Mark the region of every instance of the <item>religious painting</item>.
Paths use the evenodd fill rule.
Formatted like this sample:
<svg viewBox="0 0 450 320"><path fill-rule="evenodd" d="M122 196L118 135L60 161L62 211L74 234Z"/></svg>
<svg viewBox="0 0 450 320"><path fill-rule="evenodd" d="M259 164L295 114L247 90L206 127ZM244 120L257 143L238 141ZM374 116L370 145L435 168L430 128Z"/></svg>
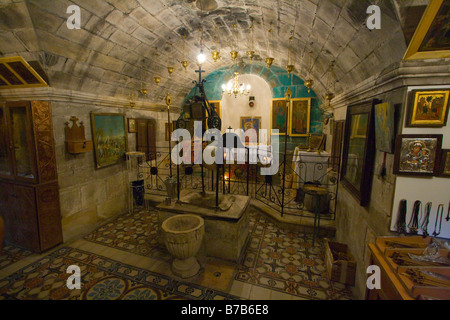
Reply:
<svg viewBox="0 0 450 320"><path fill-rule="evenodd" d="M341 178L345 187L351 193L359 200L361 206L367 206L370 200L371 186L374 166L375 144L374 106L382 102L375 99L373 100L350 106L347 109L347 114L345 126L345 130L341 172Z"/></svg>
<svg viewBox="0 0 450 320"><path fill-rule="evenodd" d="M431 0L425 12L413 37L403 60L420 59L435 59L450 58L450 0Z"/></svg>
<svg viewBox="0 0 450 320"><path fill-rule="evenodd" d="M444 177L449 177L450 179L450 149L443 149L441 153L443 155L441 156L440 169L439 176Z"/></svg>
<svg viewBox="0 0 450 320"><path fill-rule="evenodd" d="M291 106L289 124L290 122L289 131L289 135L294 137L307 136L310 130L310 123L311 103L311 99L291 99Z"/></svg>
<svg viewBox="0 0 450 320"><path fill-rule="evenodd" d="M272 135L287 135L288 129L288 110L287 103L285 99L272 99L271 118L271 130L278 130L278 134L272 132Z"/></svg>
<svg viewBox="0 0 450 320"><path fill-rule="evenodd" d="M137 131L136 124L136 120L134 119L128 118L128 132L131 133L136 133Z"/></svg>
<svg viewBox="0 0 450 320"><path fill-rule="evenodd" d="M375 131L376 149L382 152L393 153L393 148L395 137L395 127L394 125L395 109L393 105L389 103L382 103L375 106Z"/></svg>
<svg viewBox="0 0 450 320"><path fill-rule="evenodd" d="M417 90L411 92L408 101L407 127L442 127L446 125L449 111L449 100L450 90Z"/></svg>
<svg viewBox="0 0 450 320"><path fill-rule="evenodd" d="M124 114L100 113L91 113L91 120L95 154L96 166L97 168L101 168L113 165L121 162L124 160L124 156L127 151L126 119Z"/></svg>
<svg viewBox="0 0 450 320"><path fill-rule="evenodd" d="M213 101L209 101L209 106L210 104L211 109L214 109L216 113L217 113L221 120L222 118L222 113L221 102L220 100L217 100ZM206 126L207 124L207 129L210 129L207 121Z"/></svg>
<svg viewBox="0 0 450 320"><path fill-rule="evenodd" d="M396 141L396 149L394 161L394 174L401 175L432 176L438 174L443 135L398 135Z"/></svg>
<svg viewBox="0 0 450 320"><path fill-rule="evenodd" d="M243 131L243 135L241 139L246 145L251 144L258 144L259 142L259 131L261 128L261 117L241 117L241 128ZM252 129L254 129L256 134L255 139L257 140L253 141L250 141L253 137L251 133L246 132Z"/></svg>

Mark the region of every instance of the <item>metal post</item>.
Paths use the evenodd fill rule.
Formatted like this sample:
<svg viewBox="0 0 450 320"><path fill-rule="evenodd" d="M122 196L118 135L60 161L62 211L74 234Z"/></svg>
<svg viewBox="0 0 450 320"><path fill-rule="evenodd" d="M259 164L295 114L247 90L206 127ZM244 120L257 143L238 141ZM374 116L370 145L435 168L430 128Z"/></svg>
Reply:
<svg viewBox="0 0 450 320"><path fill-rule="evenodd" d="M170 156L171 148L171 138L172 128L170 116L170 110L171 98L169 94L167 94L166 99L167 108L168 116L168 123L169 137L168 141L169 147L169 154ZM170 161L169 171L170 169L170 178L172 178L172 164ZM155 156L155 161L156 159L156 154Z"/></svg>
<svg viewBox="0 0 450 320"><path fill-rule="evenodd" d="M216 164L216 207L220 206L219 205L219 164Z"/></svg>
<svg viewBox="0 0 450 320"><path fill-rule="evenodd" d="M281 212L281 216L285 215L284 214L284 210L285 190L286 170L287 158L286 159L287 147L287 141L288 133L287 135L288 128L288 124L289 114L291 93L290 87L289 87L286 92L286 101L287 111L285 123L286 125L285 145L284 148L284 160L283 173L282 194Z"/></svg>
<svg viewBox="0 0 450 320"><path fill-rule="evenodd" d="M250 171L249 154L250 149L247 149L247 196L249 196L249 185Z"/></svg>

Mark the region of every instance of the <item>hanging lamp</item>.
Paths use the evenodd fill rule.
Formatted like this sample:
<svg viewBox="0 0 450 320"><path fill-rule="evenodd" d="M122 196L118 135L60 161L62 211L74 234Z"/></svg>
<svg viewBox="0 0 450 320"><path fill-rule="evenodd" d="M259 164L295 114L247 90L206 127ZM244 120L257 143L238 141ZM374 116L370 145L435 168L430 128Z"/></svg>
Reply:
<svg viewBox="0 0 450 320"><path fill-rule="evenodd" d="M294 37L294 32L292 29L291 34L291 35L289 39L288 51L288 55L287 60L286 70L289 74L293 71L295 67L291 62L291 42L293 41Z"/></svg>
<svg viewBox="0 0 450 320"><path fill-rule="evenodd" d="M250 25L251 35L251 46L249 51L247 51L247 55L251 62L253 62L253 59L255 55L254 46L254 29L253 22L251 26Z"/></svg>
<svg viewBox="0 0 450 320"><path fill-rule="evenodd" d="M186 36L183 36L183 61L182 59L181 64L185 70L185 72L187 72L187 68L189 64L190 63L186 60L185 51L185 46Z"/></svg>
<svg viewBox="0 0 450 320"><path fill-rule="evenodd" d="M314 84L314 80L311 79L312 60L312 57L313 51L310 51L309 54L309 64L307 80L305 81L305 85L308 89L308 93L310 93L312 88Z"/></svg>
<svg viewBox="0 0 450 320"><path fill-rule="evenodd" d="M274 30L270 29L268 31L268 42L267 53L268 57L265 60L266 63L269 69L270 69L273 64L275 59L272 57L271 56L271 44L270 46L271 40L271 36L273 31Z"/></svg>
<svg viewBox="0 0 450 320"><path fill-rule="evenodd" d="M249 95L252 86L248 85L247 86L243 83L239 83L239 73L234 71L234 75L233 79L228 82L228 84L223 84L222 87L222 92L223 94L227 94L230 96L235 95L235 99L239 96L245 96Z"/></svg>
<svg viewBox="0 0 450 320"><path fill-rule="evenodd" d="M235 62L239 54L237 50L233 49L230 53L231 57L233 61L234 62ZM235 23L233 26L234 30L235 28L236 30L237 26ZM232 31L232 34L233 38L234 38L233 33ZM234 43L234 39L233 40Z"/></svg>

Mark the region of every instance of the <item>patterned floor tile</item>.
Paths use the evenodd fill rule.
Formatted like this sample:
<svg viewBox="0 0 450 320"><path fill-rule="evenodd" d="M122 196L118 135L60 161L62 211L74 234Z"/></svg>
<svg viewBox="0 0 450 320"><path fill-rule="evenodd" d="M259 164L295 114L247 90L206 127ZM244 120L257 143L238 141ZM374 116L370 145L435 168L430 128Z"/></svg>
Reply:
<svg viewBox="0 0 450 320"><path fill-rule="evenodd" d="M334 299L351 299L351 292L347 288L338 286L328 279L324 254L324 241L319 239L314 247L311 245L313 237L309 234L290 232L278 227L256 212L251 212L250 235L247 247L239 264L235 279L248 283L309 299L329 300Z"/></svg>
<svg viewBox="0 0 450 320"><path fill-rule="evenodd" d="M292 232L279 227L262 214L251 208L250 213L250 226L249 237L240 261L236 266L235 280L308 299L351 299L351 292L346 287L329 281L325 263L324 250L324 241L318 239L315 246L312 246L312 234ZM158 217L155 209L131 214L127 214L89 234L84 239L95 243L144 256L166 261L170 260L170 256L166 249L160 246L157 241L158 229Z"/></svg>
<svg viewBox="0 0 450 320"><path fill-rule="evenodd" d="M40 259L28 266L16 272L4 279L0 280L0 300L129 300L171 300L175 299L192 300L239 299L226 293L190 283L175 280L163 275L158 274L91 253L82 251L74 248L64 247ZM69 276L66 269L71 265L78 265L81 270L81 289L68 290L66 283Z"/></svg>
<svg viewBox="0 0 450 320"><path fill-rule="evenodd" d="M8 244L4 244L4 246L1 251L0 258L0 270L5 268L23 259L32 255L33 254L31 251L12 245Z"/></svg>

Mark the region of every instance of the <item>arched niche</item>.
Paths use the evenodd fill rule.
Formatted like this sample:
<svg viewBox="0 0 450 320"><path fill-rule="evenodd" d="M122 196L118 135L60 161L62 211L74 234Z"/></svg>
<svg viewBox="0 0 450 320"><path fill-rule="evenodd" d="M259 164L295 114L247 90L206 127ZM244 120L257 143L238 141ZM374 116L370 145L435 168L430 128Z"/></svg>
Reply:
<svg viewBox="0 0 450 320"><path fill-rule="evenodd" d="M292 73L290 74L285 70L276 66L272 66L269 70L265 65L258 63L251 64L241 64L219 68L208 74L205 78L206 81L204 85L206 95L209 101L222 101L222 116L223 130L230 126L234 129L239 127L239 120L241 116L258 116L262 117L262 129L270 129L271 100L274 99L284 98L288 88L290 88L292 93L292 98L311 98L311 133L323 133L323 113L320 107L322 102L313 90L308 91L304 84L304 80ZM222 85L232 79L234 72L238 72L243 83L249 82L252 86L250 96L255 96L256 99L257 109L252 110L248 106L249 96L237 98L222 95ZM184 101L186 101L199 92L194 86ZM294 145L304 138L288 138Z"/></svg>

